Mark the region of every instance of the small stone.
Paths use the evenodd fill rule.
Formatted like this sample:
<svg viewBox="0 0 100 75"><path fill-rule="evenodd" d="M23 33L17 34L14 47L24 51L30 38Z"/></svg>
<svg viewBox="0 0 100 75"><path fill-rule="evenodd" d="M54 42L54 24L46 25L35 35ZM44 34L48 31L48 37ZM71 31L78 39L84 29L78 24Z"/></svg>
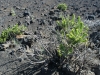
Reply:
<svg viewBox="0 0 100 75"><path fill-rule="evenodd" d="M13 55L14 55L15 51L13 51L8 54Z"/></svg>
<svg viewBox="0 0 100 75"><path fill-rule="evenodd" d="M31 15L29 11L27 10L25 10L23 14L24 17L29 16Z"/></svg>
<svg viewBox="0 0 100 75"><path fill-rule="evenodd" d="M75 74L72 70L71 72L72 67L71 69L70 65L66 64L64 64L62 68L63 72L67 73L66 74L67 75L75 75ZM64 75L65 75L65 74L64 74Z"/></svg>
<svg viewBox="0 0 100 75"><path fill-rule="evenodd" d="M26 31L25 30L24 35L31 35L33 33Z"/></svg>
<svg viewBox="0 0 100 75"><path fill-rule="evenodd" d="M55 14L55 13L52 9L49 13L49 15L51 15Z"/></svg>
<svg viewBox="0 0 100 75"><path fill-rule="evenodd" d="M48 21L49 25L53 25L53 21L51 20Z"/></svg>
<svg viewBox="0 0 100 75"><path fill-rule="evenodd" d="M98 10L94 11L98 14L100 13L100 10L96 9Z"/></svg>
<svg viewBox="0 0 100 75"><path fill-rule="evenodd" d="M81 75L95 75L94 72L93 72L89 70L90 71L83 70L79 73L81 73Z"/></svg>
<svg viewBox="0 0 100 75"><path fill-rule="evenodd" d="M37 38L36 39L35 37L34 42L37 42Z"/></svg>
<svg viewBox="0 0 100 75"><path fill-rule="evenodd" d="M39 25L45 25L46 23L46 21L42 19L41 18Z"/></svg>
<svg viewBox="0 0 100 75"><path fill-rule="evenodd" d="M74 9L76 12L79 8L78 7L74 7ZM85 10L84 9L84 11L85 11Z"/></svg>
<svg viewBox="0 0 100 75"><path fill-rule="evenodd" d="M94 72L88 71L88 74L86 75L95 75Z"/></svg>
<svg viewBox="0 0 100 75"><path fill-rule="evenodd" d="M57 16L56 15L49 17L54 21L60 20L62 19Z"/></svg>
<svg viewBox="0 0 100 75"><path fill-rule="evenodd" d="M31 21L29 16L28 15L25 19L25 23L28 25L30 25L30 21Z"/></svg>
<svg viewBox="0 0 100 75"><path fill-rule="evenodd" d="M43 4L45 4L45 1L40 2Z"/></svg>
<svg viewBox="0 0 100 75"><path fill-rule="evenodd" d="M95 7L97 7L97 5L95 4L92 5Z"/></svg>
<svg viewBox="0 0 100 75"><path fill-rule="evenodd" d="M23 38L22 44L28 45L30 48L33 42L33 38L30 36L26 36L28 37Z"/></svg>
<svg viewBox="0 0 100 75"><path fill-rule="evenodd" d="M60 12L60 10L59 9L55 9L54 12Z"/></svg>
<svg viewBox="0 0 100 75"><path fill-rule="evenodd" d="M100 14L96 17L99 18L100 18Z"/></svg>
<svg viewBox="0 0 100 75"><path fill-rule="evenodd" d="M23 14L21 12L20 14L19 12L18 17L23 18Z"/></svg>
<svg viewBox="0 0 100 75"><path fill-rule="evenodd" d="M5 50L4 46L0 45L0 51L5 51Z"/></svg>
<svg viewBox="0 0 100 75"><path fill-rule="evenodd" d="M47 14L44 14L44 16L47 16Z"/></svg>
<svg viewBox="0 0 100 75"><path fill-rule="evenodd" d="M0 75L4 74L1 72L0 72Z"/></svg>
<svg viewBox="0 0 100 75"><path fill-rule="evenodd" d="M95 18L95 16L93 15L88 15L87 18L89 20L94 20Z"/></svg>
<svg viewBox="0 0 100 75"><path fill-rule="evenodd" d="M56 30L60 31L62 28L61 26L56 26L55 29Z"/></svg>
<svg viewBox="0 0 100 75"><path fill-rule="evenodd" d="M35 35L38 33L35 31L34 34Z"/></svg>
<svg viewBox="0 0 100 75"><path fill-rule="evenodd" d="M18 25L21 25L23 23L20 21L18 21Z"/></svg>

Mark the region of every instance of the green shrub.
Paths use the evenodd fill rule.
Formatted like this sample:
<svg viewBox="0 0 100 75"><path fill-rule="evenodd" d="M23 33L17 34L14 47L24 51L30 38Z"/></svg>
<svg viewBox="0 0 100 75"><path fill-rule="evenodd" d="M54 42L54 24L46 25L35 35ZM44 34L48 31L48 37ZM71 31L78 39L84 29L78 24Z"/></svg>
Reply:
<svg viewBox="0 0 100 75"><path fill-rule="evenodd" d="M64 3L62 3L58 5L57 8L58 9L64 11L67 9L67 5Z"/></svg>
<svg viewBox="0 0 100 75"><path fill-rule="evenodd" d="M1 35L0 36L0 43L3 43L10 39L14 38L16 35L22 34L22 31L26 29L26 27L24 25L20 26L19 27L17 23L15 26L14 24L14 26L10 28L10 27L2 31Z"/></svg>
<svg viewBox="0 0 100 75"><path fill-rule="evenodd" d="M76 47L82 44L83 45L85 45L88 41L88 27L85 25L84 24L81 19L79 15L77 20L74 14L71 19L68 15L68 17L62 17L62 20L61 21L57 21L58 24L61 28L60 32L62 39L60 40L62 40L60 45L59 46L58 52L59 56L65 56L66 58L67 55L72 53L75 47Z"/></svg>
<svg viewBox="0 0 100 75"><path fill-rule="evenodd" d="M11 8L11 10L10 14L13 16L17 15L16 14L13 8Z"/></svg>

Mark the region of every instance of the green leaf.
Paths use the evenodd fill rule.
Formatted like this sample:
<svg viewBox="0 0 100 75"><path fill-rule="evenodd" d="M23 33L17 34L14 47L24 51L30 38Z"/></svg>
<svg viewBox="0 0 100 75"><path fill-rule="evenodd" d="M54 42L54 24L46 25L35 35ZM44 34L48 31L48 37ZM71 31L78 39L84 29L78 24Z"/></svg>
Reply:
<svg viewBox="0 0 100 75"><path fill-rule="evenodd" d="M71 46L68 50L68 55L71 54L72 54L73 50L73 48Z"/></svg>

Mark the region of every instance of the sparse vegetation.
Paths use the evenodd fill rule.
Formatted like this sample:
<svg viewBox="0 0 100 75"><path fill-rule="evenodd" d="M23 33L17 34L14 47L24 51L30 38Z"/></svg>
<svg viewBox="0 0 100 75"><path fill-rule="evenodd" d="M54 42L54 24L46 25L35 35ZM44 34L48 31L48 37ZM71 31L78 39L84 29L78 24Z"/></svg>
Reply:
<svg viewBox="0 0 100 75"><path fill-rule="evenodd" d="M13 8L11 8L11 10L10 14L13 16L17 15L16 14Z"/></svg>
<svg viewBox="0 0 100 75"><path fill-rule="evenodd" d="M80 45L78 44L83 44L81 45L85 44L84 45L88 42L88 27L85 25L84 24L81 19L79 15L77 20L74 14L71 19L70 19L69 15L68 17L62 17L62 20L61 21L57 21L58 24L61 28L60 33L62 38L61 41L61 45L60 43L58 52L59 56L64 56L65 57L73 52L74 48L78 46Z"/></svg>
<svg viewBox="0 0 100 75"><path fill-rule="evenodd" d="M15 25L14 26L10 28L10 27L2 31L0 38L0 43L3 43L10 39L14 38L16 35L23 34L23 32L21 32L27 28L23 25L22 26L18 26L18 24L17 24Z"/></svg>
<svg viewBox="0 0 100 75"><path fill-rule="evenodd" d="M57 8L58 9L64 11L67 9L67 5L64 3L62 3L58 5Z"/></svg>

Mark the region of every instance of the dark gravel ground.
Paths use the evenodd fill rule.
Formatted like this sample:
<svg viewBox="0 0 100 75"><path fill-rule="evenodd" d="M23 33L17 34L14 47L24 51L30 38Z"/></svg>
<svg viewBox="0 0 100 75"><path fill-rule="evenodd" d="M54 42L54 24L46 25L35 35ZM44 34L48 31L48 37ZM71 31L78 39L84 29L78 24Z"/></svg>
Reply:
<svg viewBox="0 0 100 75"><path fill-rule="evenodd" d="M48 56L44 56L45 57L41 58L42 56L38 56L38 53L42 55L43 49L42 47L45 47L45 49L50 50L55 50L56 47L58 43L56 37L57 37L53 31L54 29L55 31L56 24L57 26L56 21L59 20L59 16L61 12L57 8L56 10L56 6L60 3L65 3L68 5L68 9L62 13L66 14L64 15L70 14L68 15L76 14L77 16L81 16L82 20L90 27L90 38L93 44L94 45L90 47L88 52L86 53L83 50L83 54L85 53L86 57L90 57L92 59L88 60L88 59L85 61L89 61L86 65L88 64L88 69L82 69L80 73L76 74L78 75L100 75L100 52L99 47L100 49L100 19L100 1L98 0L0 0L0 34L3 29L4 29L17 23L20 25L24 24L24 25L28 27L29 28L25 31L30 34L33 39L34 40L31 48L29 48L25 45L29 43L29 41L27 42L24 41L24 45L17 42L15 48L9 48L4 51L0 51L0 75L77 75L73 72L74 71L69 71L65 69L62 71L59 69L54 70L55 68L55 63L49 63L49 66L47 61L47 59L45 63L43 63L45 58L48 58ZM14 16L11 15L11 12L14 11L16 15ZM91 66L91 63L97 66L91 67L89 67L90 64ZM37 62L35 63L31 62L33 61ZM28 41L30 38L31 37L28 37ZM95 48L94 46L95 44ZM99 65L99 69L98 67Z"/></svg>

